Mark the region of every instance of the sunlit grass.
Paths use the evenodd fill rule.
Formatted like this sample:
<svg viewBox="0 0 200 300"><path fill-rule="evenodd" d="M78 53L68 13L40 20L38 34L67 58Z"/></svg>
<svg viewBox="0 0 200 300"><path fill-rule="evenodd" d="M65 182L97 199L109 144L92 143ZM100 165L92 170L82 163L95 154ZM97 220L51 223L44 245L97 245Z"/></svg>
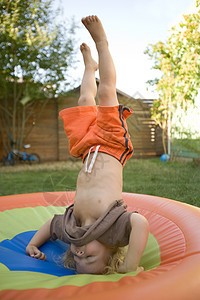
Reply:
<svg viewBox="0 0 200 300"><path fill-rule="evenodd" d="M180 201L200 207L200 167L190 162L162 162L158 159L139 160L131 159L127 163L124 169L124 174L123 191L128 192L152 195L169 198ZM27 166L5 167L0 169L0 195L5 195L27 193L39 192L56 191L75 190L76 186L76 180L81 166L81 162L59 162L61 163L42 164L38 166Z"/></svg>

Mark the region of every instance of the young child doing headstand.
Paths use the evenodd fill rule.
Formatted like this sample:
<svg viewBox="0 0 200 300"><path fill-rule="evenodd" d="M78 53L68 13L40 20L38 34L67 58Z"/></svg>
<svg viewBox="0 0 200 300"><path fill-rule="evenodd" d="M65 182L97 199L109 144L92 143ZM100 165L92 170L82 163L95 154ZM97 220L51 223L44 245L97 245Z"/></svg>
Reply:
<svg viewBox="0 0 200 300"><path fill-rule="evenodd" d="M69 146L72 156L83 158L83 166L78 176L74 204L68 207L64 215L56 215L39 229L26 248L27 255L44 261L47 257L38 248L50 238L62 240L70 245L70 249L67 254L67 260L72 259L77 273L105 274L109 266L115 265L114 271L123 273L143 269L138 265L147 242L149 231L148 222L143 216L135 212L127 212L126 207L122 199L122 170L127 160L131 157L133 150L126 124L126 118L133 112L123 105L119 105L116 92L116 74L114 64L108 48L107 38L100 20L95 16L90 16L82 19L83 24L89 32L96 45L99 57L99 66L93 59L89 48L84 42L80 47L84 59L85 69L82 81L78 106L61 111L60 115L64 122L64 127L69 140ZM113 260L116 260L118 249L128 245L124 260L113 264ZM96 105L95 98L97 91L95 76L98 66L100 78L98 93L99 106Z"/></svg>

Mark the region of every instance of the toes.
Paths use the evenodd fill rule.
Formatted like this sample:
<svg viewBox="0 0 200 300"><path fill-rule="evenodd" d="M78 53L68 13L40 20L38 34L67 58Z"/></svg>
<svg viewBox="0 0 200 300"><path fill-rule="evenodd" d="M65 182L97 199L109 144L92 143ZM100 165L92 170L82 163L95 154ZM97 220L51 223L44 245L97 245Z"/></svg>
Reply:
<svg viewBox="0 0 200 300"><path fill-rule="evenodd" d="M94 22L98 22L99 19L98 18L96 15L91 15L93 16L88 16L84 18L81 19L82 23L85 25L89 25L89 24Z"/></svg>
<svg viewBox="0 0 200 300"><path fill-rule="evenodd" d="M82 43L80 46L80 50L82 51L85 50L89 50L89 48L86 43Z"/></svg>
<svg viewBox="0 0 200 300"><path fill-rule="evenodd" d="M95 21L95 19L93 15L91 16L89 16L89 20L91 23Z"/></svg>
<svg viewBox="0 0 200 300"><path fill-rule="evenodd" d="M98 22L99 19L98 18L96 15L93 15L92 18L93 22Z"/></svg>
<svg viewBox="0 0 200 300"><path fill-rule="evenodd" d="M84 47L85 47L83 42L80 46L81 51Z"/></svg>
<svg viewBox="0 0 200 300"><path fill-rule="evenodd" d="M81 21L84 25L85 22L85 18L82 18Z"/></svg>
<svg viewBox="0 0 200 300"><path fill-rule="evenodd" d="M92 22L92 18L93 17L89 16L85 18L85 22L87 26L88 25Z"/></svg>
<svg viewBox="0 0 200 300"><path fill-rule="evenodd" d="M81 19L82 22L85 26L89 24L90 23L89 18L90 17L86 17Z"/></svg>

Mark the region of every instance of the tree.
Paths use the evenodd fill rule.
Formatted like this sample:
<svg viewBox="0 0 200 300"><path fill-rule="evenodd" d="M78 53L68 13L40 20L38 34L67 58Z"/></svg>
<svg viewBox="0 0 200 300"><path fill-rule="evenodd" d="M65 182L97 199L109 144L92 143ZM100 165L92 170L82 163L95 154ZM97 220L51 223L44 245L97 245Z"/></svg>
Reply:
<svg viewBox="0 0 200 300"><path fill-rule="evenodd" d="M145 52L150 58L154 60L154 64L153 68L161 71L161 77L149 81L149 84L156 86L158 92L159 98L155 100L152 109L152 117L163 130L163 143L166 154L164 138L168 126L168 131L172 127L175 132L177 128L176 124L178 121L181 125L181 119L178 114L179 109L186 111L189 104L194 102L196 96L197 96L200 85L200 33L199 29L200 23L200 10L196 9L199 11L187 15L183 15L183 18L177 26L172 27L170 35L166 43L160 42L157 43L148 47ZM199 0L196 3L196 7L199 8ZM167 132L170 139L171 130ZM170 125L173 119L174 124ZM182 123L182 128L185 126Z"/></svg>
<svg viewBox="0 0 200 300"><path fill-rule="evenodd" d="M22 144L26 122L30 116L33 109L39 99L45 99L44 104L51 98L55 97L64 92L68 83L66 77L68 67L73 63L74 44L75 25L73 21L68 30L63 21L57 24L53 21L58 19L59 11L54 12L52 6L52 0L29 0L25 1L17 0L0 0L0 19L1 23L0 32L0 87L1 91L0 100L0 126L3 145L6 152L10 150L10 140L17 142L20 149Z"/></svg>

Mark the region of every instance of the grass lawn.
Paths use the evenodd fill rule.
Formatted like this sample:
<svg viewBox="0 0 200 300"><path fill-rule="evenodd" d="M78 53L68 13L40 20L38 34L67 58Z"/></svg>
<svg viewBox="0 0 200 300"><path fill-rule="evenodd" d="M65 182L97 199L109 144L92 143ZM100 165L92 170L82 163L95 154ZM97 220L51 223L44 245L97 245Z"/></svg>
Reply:
<svg viewBox="0 0 200 300"><path fill-rule="evenodd" d="M138 160L132 159L128 161L124 169L124 178L123 191L126 192L139 193L164 197L180 201L200 207L200 167L195 165L191 162L162 162L157 158L144 160ZM43 164L36 166L25 166L3 167L0 168L0 195L6 195L39 192L55 191L70 190L75 190L76 186L76 179L81 167L81 162L58 162L60 163Z"/></svg>

